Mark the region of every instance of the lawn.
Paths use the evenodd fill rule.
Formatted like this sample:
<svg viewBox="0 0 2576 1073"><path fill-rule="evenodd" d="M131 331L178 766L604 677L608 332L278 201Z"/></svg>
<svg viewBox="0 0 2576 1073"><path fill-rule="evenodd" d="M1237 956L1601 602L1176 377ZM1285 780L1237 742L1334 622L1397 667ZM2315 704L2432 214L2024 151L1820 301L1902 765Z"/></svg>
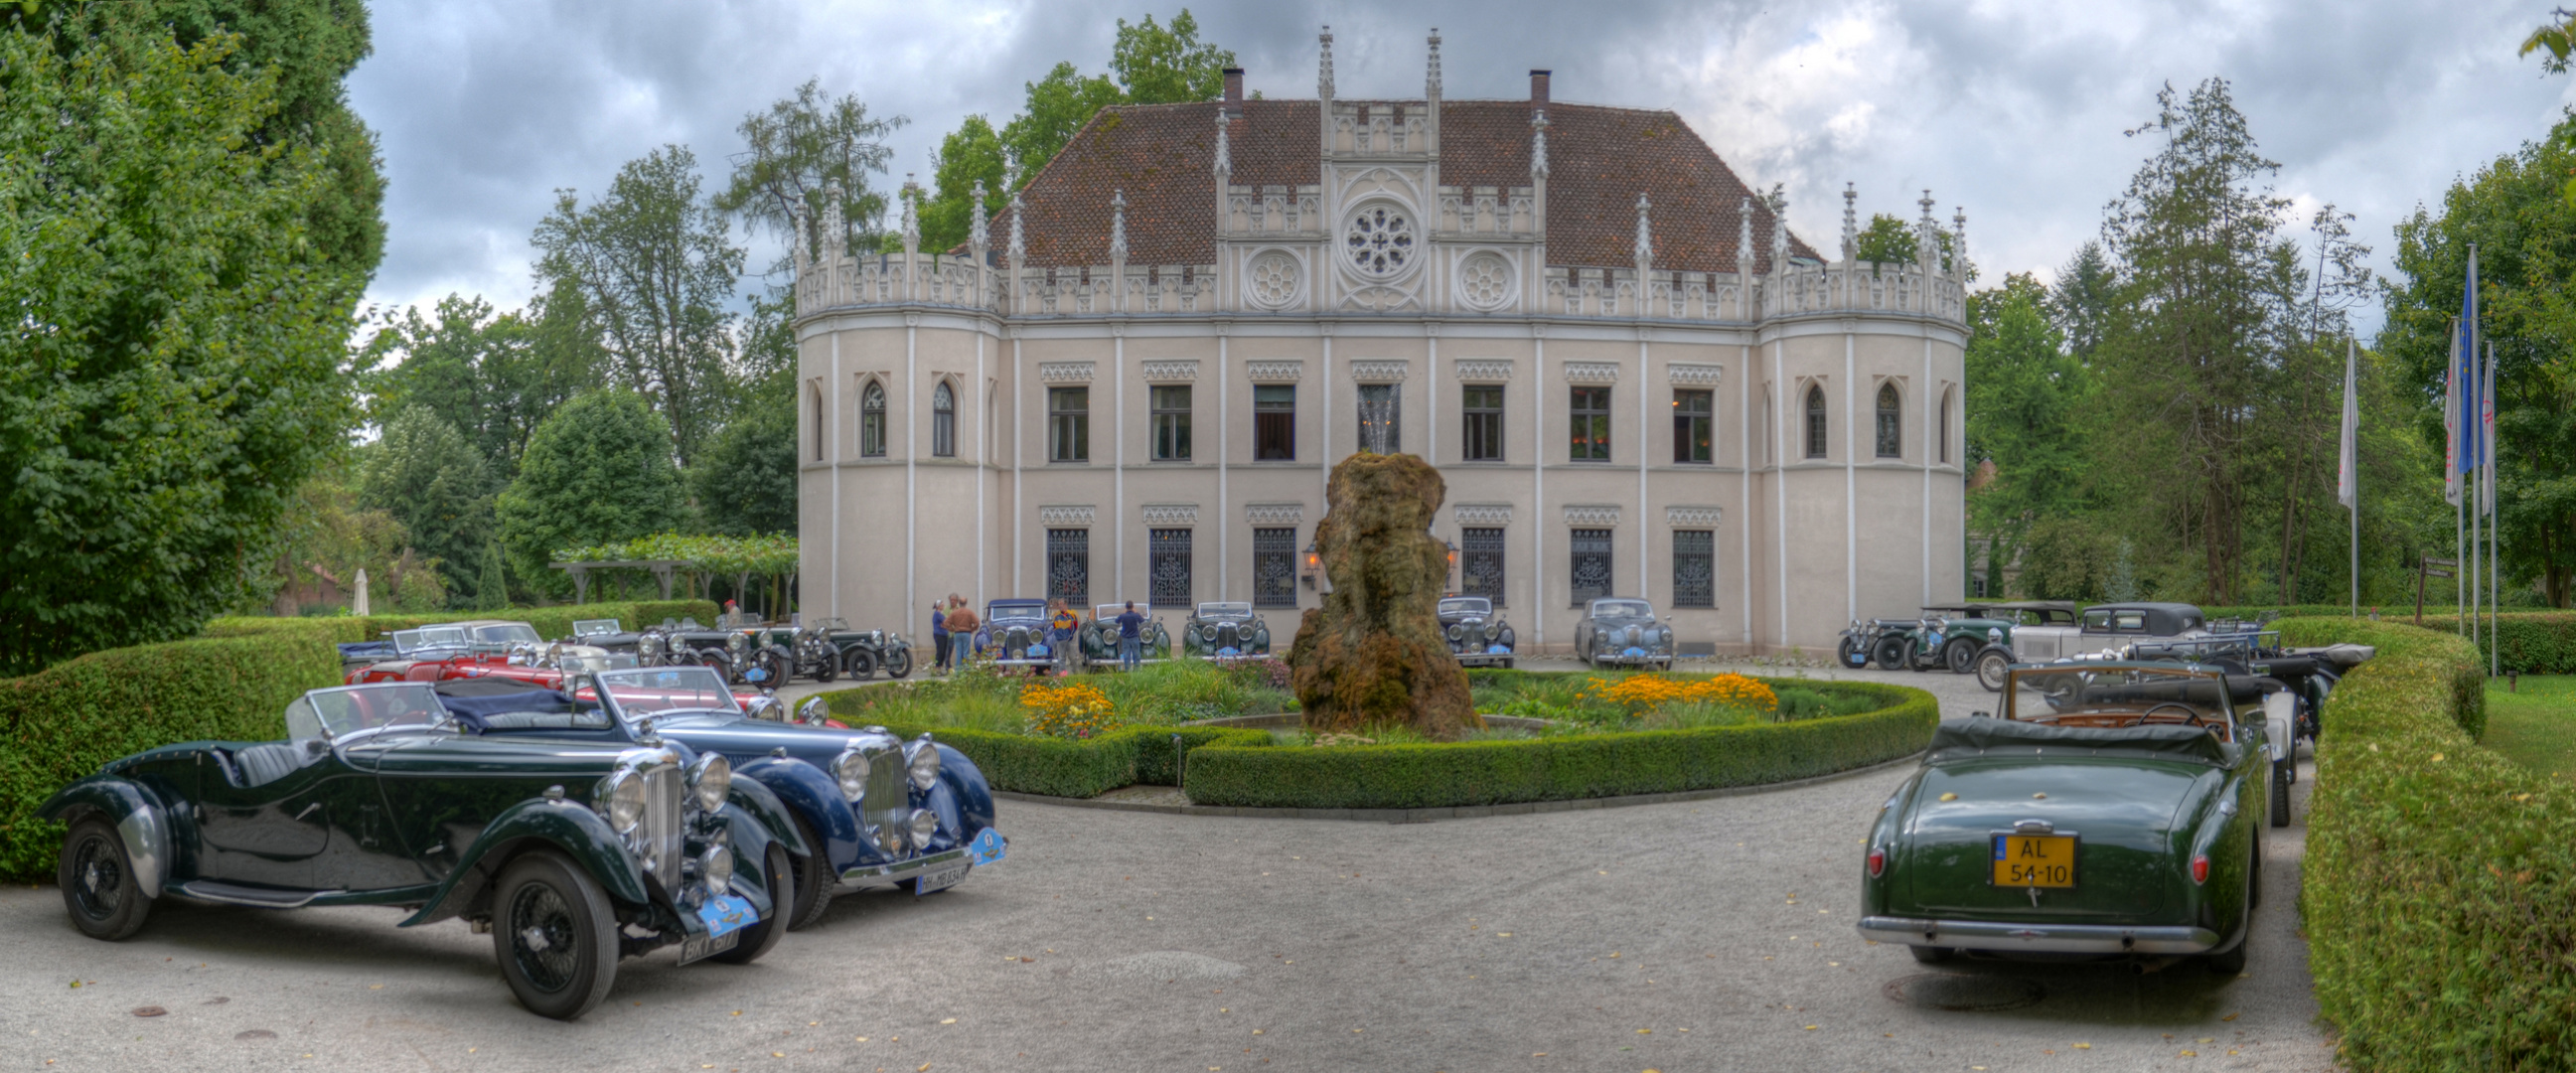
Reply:
<svg viewBox="0 0 2576 1073"><path fill-rule="evenodd" d="M2523 675L2517 692L2508 692L2501 680L2489 686L2487 693L2488 724L2484 744L2526 768L2559 776L2576 777L2576 676L2559 675L2543 676Z"/></svg>

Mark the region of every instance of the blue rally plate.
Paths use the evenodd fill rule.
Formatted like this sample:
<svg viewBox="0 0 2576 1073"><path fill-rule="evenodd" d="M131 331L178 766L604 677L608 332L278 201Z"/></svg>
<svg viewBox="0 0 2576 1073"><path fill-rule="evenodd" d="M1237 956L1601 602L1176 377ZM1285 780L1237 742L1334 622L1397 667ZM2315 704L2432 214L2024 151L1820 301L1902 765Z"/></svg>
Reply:
<svg viewBox="0 0 2576 1073"><path fill-rule="evenodd" d="M1488 654L1510 654L1511 648L1501 644L1493 644L1488 646L1487 650Z"/></svg>
<svg viewBox="0 0 2576 1073"><path fill-rule="evenodd" d="M1631 646L1625 649L1623 655L1632 658L1641 657L1647 654L1641 647Z"/></svg>
<svg viewBox="0 0 2576 1073"><path fill-rule="evenodd" d="M723 936L757 922L760 916L748 900L739 896L727 895L710 898L696 910L697 916L707 925L710 938Z"/></svg>
<svg viewBox="0 0 2576 1073"><path fill-rule="evenodd" d="M1032 658L1045 656L1049 654L1048 646L1041 644L1031 644L1027 651L1027 655Z"/></svg>
<svg viewBox="0 0 2576 1073"><path fill-rule="evenodd" d="M768 676L765 668L754 667L746 671L744 676L747 681L756 682L764 681Z"/></svg>
<svg viewBox="0 0 2576 1073"><path fill-rule="evenodd" d="M968 858L975 865L979 866L998 862L1004 859L1006 852L1006 843L995 829L988 827L976 836L968 845Z"/></svg>
<svg viewBox="0 0 2576 1073"><path fill-rule="evenodd" d="M1228 657L1238 656L1242 654L1239 649L1232 647L1226 647L1219 649L1217 654L1221 656Z"/></svg>

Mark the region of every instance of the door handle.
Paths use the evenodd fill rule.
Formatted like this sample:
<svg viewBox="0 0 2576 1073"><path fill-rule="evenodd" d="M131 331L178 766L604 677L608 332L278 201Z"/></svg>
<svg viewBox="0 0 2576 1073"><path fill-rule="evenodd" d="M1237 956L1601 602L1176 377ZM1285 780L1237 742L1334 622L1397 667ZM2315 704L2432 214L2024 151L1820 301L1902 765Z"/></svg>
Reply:
<svg viewBox="0 0 2576 1073"><path fill-rule="evenodd" d="M301 821L321 808L320 802L311 802L306 807L293 817L294 820Z"/></svg>

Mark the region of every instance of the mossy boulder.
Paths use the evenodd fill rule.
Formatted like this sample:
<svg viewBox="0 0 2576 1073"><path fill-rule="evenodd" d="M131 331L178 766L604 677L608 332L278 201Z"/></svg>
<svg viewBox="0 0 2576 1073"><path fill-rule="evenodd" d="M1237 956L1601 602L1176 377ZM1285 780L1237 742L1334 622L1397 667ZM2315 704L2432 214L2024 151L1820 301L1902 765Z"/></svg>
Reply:
<svg viewBox="0 0 2576 1073"><path fill-rule="evenodd" d="M1328 515L1318 524L1314 541L1330 587L1320 608L1306 611L1288 656L1305 727L1318 733L1397 725L1409 726L1428 736L1446 739L1485 724L1474 712L1466 677L1445 643L1437 617L1438 601L1445 591L1449 566L1446 547L1427 531L1445 496L1445 483L1434 468L1417 456L1361 453L1335 466L1327 488Z"/></svg>

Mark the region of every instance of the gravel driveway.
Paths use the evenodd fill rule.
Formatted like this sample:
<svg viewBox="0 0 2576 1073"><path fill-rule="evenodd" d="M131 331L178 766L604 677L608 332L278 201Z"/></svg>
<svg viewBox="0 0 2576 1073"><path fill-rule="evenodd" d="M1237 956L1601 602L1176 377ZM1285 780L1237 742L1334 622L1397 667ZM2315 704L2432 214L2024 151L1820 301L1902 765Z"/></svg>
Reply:
<svg viewBox="0 0 2576 1073"><path fill-rule="evenodd" d="M1898 947L1867 945L1853 934L1861 840L1877 805L1905 774L1889 769L1802 788L1687 803L1411 824L1171 816L1004 802L1012 858L954 890L918 900L889 891L849 894L757 966L673 966L670 952L624 963L611 1001L578 1023L547 1022L518 1010L499 977L488 940L456 922L398 931L393 910L343 909L280 913L163 901L140 936L112 946L78 936L51 887L0 891L0 1008L10 1010L0 1063L28 1070L416 1069L827 1070L894 1073L958 1070L1417 1071L2330 1069L2293 911L2304 822L2271 833L2249 976L2219 979L2193 963L2144 976L2114 966L1981 964L1927 971ZM1964 676L1861 671L1850 676L1934 688L1955 717L1989 697Z"/></svg>

